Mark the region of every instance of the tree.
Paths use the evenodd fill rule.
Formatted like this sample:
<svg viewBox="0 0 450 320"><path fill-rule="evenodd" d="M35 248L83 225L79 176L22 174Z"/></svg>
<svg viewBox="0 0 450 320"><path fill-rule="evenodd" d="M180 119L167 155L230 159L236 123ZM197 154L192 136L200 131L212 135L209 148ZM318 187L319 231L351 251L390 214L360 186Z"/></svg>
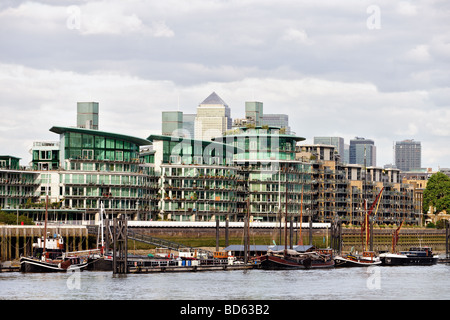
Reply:
<svg viewBox="0 0 450 320"><path fill-rule="evenodd" d="M441 212L445 210L448 213L450 213L450 178L442 172L437 172L430 177L427 183L427 186L423 194L423 212L426 213L428 212L430 206L436 208L436 212Z"/></svg>
<svg viewBox="0 0 450 320"><path fill-rule="evenodd" d="M0 224L14 225L23 223L25 225L32 225L34 224L31 218L28 217L24 215L21 215L17 216L17 214L11 213L0 212Z"/></svg>

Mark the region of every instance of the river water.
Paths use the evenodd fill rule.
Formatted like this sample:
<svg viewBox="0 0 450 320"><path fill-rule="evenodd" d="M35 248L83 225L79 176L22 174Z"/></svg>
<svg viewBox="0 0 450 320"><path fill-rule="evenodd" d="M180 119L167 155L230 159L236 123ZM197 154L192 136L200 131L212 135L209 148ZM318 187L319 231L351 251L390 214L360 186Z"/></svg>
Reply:
<svg viewBox="0 0 450 320"><path fill-rule="evenodd" d="M433 266L413 266L346 268L276 271L257 270L185 272L179 273L130 274L122 276L115 276L110 272L96 272L90 271L48 274L27 274L18 272L0 273L0 300L46 300L50 299L77 300L206 300L374 300L382 299L387 300L446 300L450 299L450 265L438 264Z"/></svg>

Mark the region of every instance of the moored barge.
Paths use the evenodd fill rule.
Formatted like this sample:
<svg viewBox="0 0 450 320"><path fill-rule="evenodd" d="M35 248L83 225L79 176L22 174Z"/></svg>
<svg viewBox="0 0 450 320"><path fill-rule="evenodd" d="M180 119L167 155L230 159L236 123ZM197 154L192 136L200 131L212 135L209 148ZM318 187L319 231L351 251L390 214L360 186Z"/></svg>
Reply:
<svg viewBox="0 0 450 320"><path fill-rule="evenodd" d="M384 253L380 254L380 258L382 262L382 265L396 266L415 265L433 265L437 264L439 258L437 255L433 255L431 247L411 247L409 251L402 251L399 253Z"/></svg>

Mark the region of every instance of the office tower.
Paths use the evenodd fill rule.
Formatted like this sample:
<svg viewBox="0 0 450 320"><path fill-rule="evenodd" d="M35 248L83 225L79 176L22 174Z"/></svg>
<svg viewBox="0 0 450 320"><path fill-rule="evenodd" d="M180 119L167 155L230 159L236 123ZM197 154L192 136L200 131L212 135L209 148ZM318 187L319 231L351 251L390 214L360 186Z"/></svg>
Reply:
<svg viewBox="0 0 450 320"><path fill-rule="evenodd" d="M180 135L180 131L183 127L183 113L179 111L163 111L162 114L162 135L172 136L173 135L178 136Z"/></svg>
<svg viewBox="0 0 450 320"><path fill-rule="evenodd" d="M187 137L193 139L194 139L195 133L195 122L196 114L183 114L183 132L186 138Z"/></svg>
<svg viewBox="0 0 450 320"><path fill-rule="evenodd" d="M344 146L344 139L340 137L314 137L313 142L314 140L314 144L319 144L332 145L336 147L336 149L335 149L337 152L341 157L342 162L344 162L345 157Z"/></svg>
<svg viewBox="0 0 450 320"><path fill-rule="evenodd" d="M396 167L402 171L409 171L416 170L421 168L421 144L419 141L409 140L404 140L396 142L395 147L395 161Z"/></svg>
<svg viewBox="0 0 450 320"><path fill-rule="evenodd" d="M80 128L90 129L97 130L99 129L99 102L77 102L77 127Z"/></svg>
<svg viewBox="0 0 450 320"><path fill-rule="evenodd" d="M341 160L344 164L348 164L350 163L349 159L350 155L349 157L350 150L349 152L350 147L349 144L345 144L344 142L344 155Z"/></svg>
<svg viewBox="0 0 450 320"><path fill-rule="evenodd" d="M286 133L290 133L289 120L289 119L288 115L284 114L264 114L261 120L261 125L265 125L283 128L286 128Z"/></svg>
<svg viewBox="0 0 450 320"><path fill-rule="evenodd" d="M231 129L232 122L230 109L226 103L214 92L206 98L202 103L200 103L197 109L197 115L195 119L195 139L200 140L210 140L215 137L221 136L229 129Z"/></svg>
<svg viewBox="0 0 450 320"><path fill-rule="evenodd" d="M261 122L263 115L263 103L254 101L255 102L246 102L245 105L245 113L246 119L250 120L251 118L253 124L255 124L255 126L259 126L262 124Z"/></svg>
<svg viewBox="0 0 450 320"><path fill-rule="evenodd" d="M363 138L359 137L355 137L355 139L350 140L350 151L349 156L350 164L357 164L364 165L364 164L368 167L372 166L376 166L376 148L373 140Z"/></svg>

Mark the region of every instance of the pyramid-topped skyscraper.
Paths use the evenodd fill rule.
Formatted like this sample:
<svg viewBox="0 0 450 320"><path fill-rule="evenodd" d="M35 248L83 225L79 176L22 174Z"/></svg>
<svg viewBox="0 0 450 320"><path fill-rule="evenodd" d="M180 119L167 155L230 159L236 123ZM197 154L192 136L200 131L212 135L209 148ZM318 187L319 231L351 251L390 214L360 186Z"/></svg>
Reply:
<svg viewBox="0 0 450 320"><path fill-rule="evenodd" d="M195 119L195 139L202 140L210 140L215 137L223 135L227 130L231 129L232 122L230 109L226 103L214 92L213 92L202 102L199 105L197 109L197 115Z"/></svg>

